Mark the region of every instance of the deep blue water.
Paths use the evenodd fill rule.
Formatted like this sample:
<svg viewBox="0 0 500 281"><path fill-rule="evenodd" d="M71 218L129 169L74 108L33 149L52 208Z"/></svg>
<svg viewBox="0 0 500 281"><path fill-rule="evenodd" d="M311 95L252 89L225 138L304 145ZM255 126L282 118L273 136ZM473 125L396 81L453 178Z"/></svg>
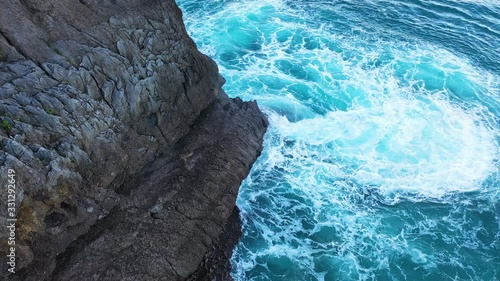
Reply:
<svg viewBox="0 0 500 281"><path fill-rule="evenodd" d="M265 140L265 150L241 188L238 200L244 224L244 233L232 259L234 279L242 280L500 280L500 1L496 0L343 0L216 0L178 0L189 32L201 50L216 60L227 82L224 88L229 95L257 101L270 120L270 128Z"/></svg>

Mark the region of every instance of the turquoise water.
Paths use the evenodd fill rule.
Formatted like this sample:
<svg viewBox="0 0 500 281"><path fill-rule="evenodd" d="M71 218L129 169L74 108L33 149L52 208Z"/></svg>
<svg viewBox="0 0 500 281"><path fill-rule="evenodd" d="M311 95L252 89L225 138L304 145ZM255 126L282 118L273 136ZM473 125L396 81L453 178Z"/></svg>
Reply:
<svg viewBox="0 0 500 281"><path fill-rule="evenodd" d="M270 120L264 152L241 187L238 201L244 225L244 234L233 255L233 278L240 280L500 280L500 0L486 0L363 0L217 0L179 0L187 28L201 50L216 60L227 82L224 88L229 95L257 101Z"/></svg>

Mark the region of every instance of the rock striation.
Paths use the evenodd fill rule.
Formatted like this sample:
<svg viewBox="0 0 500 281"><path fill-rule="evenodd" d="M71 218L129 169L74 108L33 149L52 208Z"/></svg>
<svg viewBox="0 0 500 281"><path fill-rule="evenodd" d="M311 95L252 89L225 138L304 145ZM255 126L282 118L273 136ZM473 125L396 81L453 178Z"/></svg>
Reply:
<svg viewBox="0 0 500 281"><path fill-rule="evenodd" d="M260 153L268 122L255 103L228 98L221 88L224 82L215 63L200 52L185 30L180 9L173 0L0 0L0 185L3 191L8 184L8 169L14 169L16 184L16 274L9 274L6 261L0 263L0 280L229 280L228 259L240 233L239 215L235 203L239 186ZM7 230L3 226L0 235L1 262L8 253ZM0 195L0 224L5 226L7 218L7 197Z"/></svg>

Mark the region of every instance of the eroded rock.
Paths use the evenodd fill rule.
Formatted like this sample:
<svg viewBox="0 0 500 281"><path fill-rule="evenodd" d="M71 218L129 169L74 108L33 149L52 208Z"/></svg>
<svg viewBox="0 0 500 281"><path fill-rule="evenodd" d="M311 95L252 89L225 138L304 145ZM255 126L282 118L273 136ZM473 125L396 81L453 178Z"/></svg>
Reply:
<svg viewBox="0 0 500 281"><path fill-rule="evenodd" d="M109 1L0 0L0 120L0 186L7 186L7 169L16 170L17 254L17 274L8 276L6 262L0 264L1 276L10 280L180 280L224 275L225 261L213 253L225 253L235 242L235 235L224 233L224 229L237 230L235 202L239 186L262 149L262 138L268 123L255 103L228 98L221 88L224 81L213 61L199 52L185 30L181 13L174 1L113 0ZM6 224L6 196L0 198L0 223ZM5 242L8 234L1 230L0 239ZM2 259L8 248L2 247Z"/></svg>

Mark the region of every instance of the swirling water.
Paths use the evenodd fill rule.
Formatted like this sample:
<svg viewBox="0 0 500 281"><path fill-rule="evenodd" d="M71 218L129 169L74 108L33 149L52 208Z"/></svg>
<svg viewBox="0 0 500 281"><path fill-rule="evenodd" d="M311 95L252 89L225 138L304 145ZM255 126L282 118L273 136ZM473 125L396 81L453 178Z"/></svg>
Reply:
<svg viewBox="0 0 500 281"><path fill-rule="evenodd" d="M244 233L232 259L234 279L242 280L500 280L500 0L184 0L179 0L188 30L201 50L216 60L227 82L224 88L229 95L257 101L270 120L264 152L241 187L238 201L244 225Z"/></svg>

